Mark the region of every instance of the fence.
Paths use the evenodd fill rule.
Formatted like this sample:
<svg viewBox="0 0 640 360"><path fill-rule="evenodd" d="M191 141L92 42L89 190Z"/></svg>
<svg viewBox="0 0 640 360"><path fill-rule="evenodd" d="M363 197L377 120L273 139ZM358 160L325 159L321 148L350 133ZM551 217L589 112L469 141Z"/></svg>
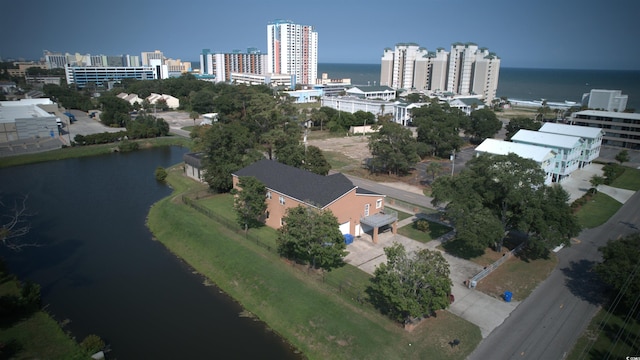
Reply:
<svg viewBox="0 0 640 360"><path fill-rule="evenodd" d="M358 304L372 307L373 305L366 300L365 289L346 280L336 278L331 272L319 271L294 260L286 260L290 265L300 271L305 273L311 278L329 285L334 288L341 296ZM182 202L206 216L233 231L244 236L244 238L255 243L270 252L277 254L277 249L270 244L266 243L256 236L250 233L245 233L240 225L208 209L197 203L197 201L183 194Z"/></svg>
<svg viewBox="0 0 640 360"><path fill-rule="evenodd" d="M480 272L473 277L466 283L469 288L475 288L475 287L479 281L489 275L489 274L514 255L526 244L523 242L512 250L496 261L490 265L486 267Z"/></svg>

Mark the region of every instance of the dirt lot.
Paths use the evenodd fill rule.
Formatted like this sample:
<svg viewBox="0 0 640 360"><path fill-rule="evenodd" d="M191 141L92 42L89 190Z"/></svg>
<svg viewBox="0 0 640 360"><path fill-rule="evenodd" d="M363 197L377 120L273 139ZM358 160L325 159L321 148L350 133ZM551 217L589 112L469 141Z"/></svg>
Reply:
<svg viewBox="0 0 640 360"><path fill-rule="evenodd" d="M368 146L368 137L358 136L349 136L347 137L316 139L309 139L308 144L319 148L324 151L328 151L337 152L342 154L353 160L358 164L362 164L363 161L371 156Z"/></svg>

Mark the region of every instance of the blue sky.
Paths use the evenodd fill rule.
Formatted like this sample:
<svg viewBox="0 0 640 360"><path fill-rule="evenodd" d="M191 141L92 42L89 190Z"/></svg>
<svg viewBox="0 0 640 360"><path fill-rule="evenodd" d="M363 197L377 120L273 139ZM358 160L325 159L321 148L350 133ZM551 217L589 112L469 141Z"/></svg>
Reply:
<svg viewBox="0 0 640 360"><path fill-rule="evenodd" d="M270 0L187 0L170 2L143 0L112 0L100 2L73 0L61 2L38 0L34 1L11 1L3 3L3 38L0 42L0 58L40 59L44 49L61 52L115 55L122 54L138 54L142 51L162 50L167 57L197 61L203 48L224 52L256 46L266 53L266 24L274 19L288 19L300 24L314 25L319 35L319 63L379 63L384 49L403 42L414 42L432 51L441 46L448 50L452 42L473 42L494 52L501 58L503 67L601 69L640 70L640 48L637 44L640 28L637 17L640 12L640 2L631 0L545 0L531 1L509 0L410 0L398 1L360 0L284 1Z"/></svg>

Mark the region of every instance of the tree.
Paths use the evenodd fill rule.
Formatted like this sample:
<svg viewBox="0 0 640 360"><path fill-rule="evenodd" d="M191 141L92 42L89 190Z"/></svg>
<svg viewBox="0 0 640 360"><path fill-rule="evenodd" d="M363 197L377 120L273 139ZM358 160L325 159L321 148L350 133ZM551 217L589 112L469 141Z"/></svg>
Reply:
<svg viewBox="0 0 640 360"><path fill-rule="evenodd" d="M284 225L278 230L277 244L279 254L288 258L307 264L313 268L319 268L329 271L334 268L344 266L344 257L347 253L344 238L339 229L339 225L335 216L329 210L320 210L309 207L298 206L287 210L283 220Z"/></svg>
<svg viewBox="0 0 640 360"><path fill-rule="evenodd" d="M590 180L590 183L594 191L594 193L597 193L598 187L598 186L603 184L605 183L605 179L603 176L597 175L593 175Z"/></svg>
<svg viewBox="0 0 640 360"><path fill-rule="evenodd" d="M630 160L628 150L624 149L625 150L621 150L615 157L615 160L619 162L621 166L624 162L628 162Z"/></svg>
<svg viewBox="0 0 640 360"><path fill-rule="evenodd" d="M600 247L599 250L602 254L603 262L595 266L596 272L603 281L617 291L623 302L627 307L631 307L637 300L640 289L640 267L638 260L640 257L640 233L634 233L623 238L615 240L609 240L606 246Z"/></svg>
<svg viewBox="0 0 640 360"><path fill-rule="evenodd" d="M331 168L331 164L327 161L322 152L317 146L308 145L305 151L305 154L303 168L320 175L327 175Z"/></svg>
<svg viewBox="0 0 640 360"><path fill-rule="evenodd" d="M193 119L194 126L196 125L195 122L200 116L200 114L196 111L191 111L189 115L190 118Z"/></svg>
<svg viewBox="0 0 640 360"><path fill-rule="evenodd" d="M4 202L0 201L0 206L3 210L0 225L0 240L4 246L11 250L18 251L25 247L37 245L34 243L26 243L22 242L22 238L29 233L31 226L26 220L32 215L27 212L27 205L28 195L21 198L13 200L13 206L7 206Z"/></svg>
<svg viewBox="0 0 640 360"><path fill-rule="evenodd" d="M407 174L409 171L419 159L416 142L412 135L411 131L394 122L386 122L378 132L373 134L369 140L369 148L373 156L369 168L372 173L381 172L388 172L389 174L402 175Z"/></svg>
<svg viewBox="0 0 640 360"><path fill-rule="evenodd" d="M167 175L167 174L166 170L162 167L158 166L160 167L157 167L154 174L157 181L164 182L165 182Z"/></svg>
<svg viewBox="0 0 640 360"><path fill-rule="evenodd" d="M367 291L373 304L384 314L399 322L431 315L437 310L446 308L449 304L449 296L451 292L452 283L449 277L450 272L448 263L439 251L424 249L420 250L413 254L408 254L401 244L395 243L391 246L384 249L388 261L377 267Z"/></svg>
<svg viewBox="0 0 640 360"><path fill-rule="evenodd" d="M431 161L426 167L426 173L431 174L432 176L432 180L435 181L436 177L436 175L440 173L441 172L443 167L441 163L439 162Z"/></svg>
<svg viewBox="0 0 640 360"><path fill-rule="evenodd" d="M250 228L259 227L263 225L262 219L267 209L267 205L265 200L265 196L267 191L264 184L254 177L240 177L238 184L239 189L233 189L231 193L234 195L234 210L236 211L238 223L244 228L245 232Z"/></svg>
<svg viewBox="0 0 640 360"><path fill-rule="evenodd" d="M467 127L468 118L463 112L456 108L452 108L445 104L440 106L436 101L432 101L429 105L413 109L412 113L413 117L413 122L417 127L417 141L426 145L425 150L432 156L447 157L454 150L458 151L464 142L460 135L460 129Z"/></svg>
<svg viewBox="0 0 640 360"><path fill-rule="evenodd" d="M530 118L522 117L515 117L509 121L506 127L506 140L509 140L521 129L531 130L536 131L540 129L542 125L540 122Z"/></svg>
<svg viewBox="0 0 640 360"><path fill-rule="evenodd" d="M448 202L446 210L456 223L471 224L480 222L462 219L471 216L481 209L489 210L484 214L493 216L501 224L503 237L511 230L521 230L529 235L529 245L538 249L537 255L545 256L544 250L562 244L567 244L570 238L578 233L580 229L576 219L567 203L568 195L560 186L549 187L544 185L544 172L535 161L522 158L514 154L500 156L483 154L469 161L465 169L456 177L442 177L437 179L432 186L433 205ZM499 238L495 245L495 251L501 251L503 238Z"/></svg>
<svg viewBox="0 0 640 360"><path fill-rule="evenodd" d="M194 151L204 152L203 162L204 176L205 180L211 189L217 192L227 192L231 190L232 186L232 173L254 162L263 157L258 151L254 150L255 141L248 129L235 121L228 124L218 122L207 128L202 137L195 140Z"/></svg>
<svg viewBox="0 0 640 360"><path fill-rule="evenodd" d="M501 130L503 125L494 112L488 108L485 108L473 111L470 115L470 120L466 130L466 134L470 134L479 142L484 139L492 137Z"/></svg>

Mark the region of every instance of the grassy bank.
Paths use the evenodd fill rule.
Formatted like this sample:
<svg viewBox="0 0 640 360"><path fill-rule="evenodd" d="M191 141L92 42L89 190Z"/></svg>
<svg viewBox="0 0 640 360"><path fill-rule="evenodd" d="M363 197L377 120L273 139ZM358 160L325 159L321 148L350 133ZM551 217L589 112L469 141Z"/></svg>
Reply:
<svg viewBox="0 0 640 360"><path fill-rule="evenodd" d="M609 196L600 192L595 194L594 194L590 201L581 207L576 214L578 221L584 229L596 227L603 224L620 209L622 205L621 203Z"/></svg>
<svg viewBox="0 0 640 360"><path fill-rule="evenodd" d="M68 147L55 150L38 153L20 155L0 158L0 168L50 161L92 156L111 153L117 144L111 144ZM135 140L143 150L145 148L174 145L190 147L192 143L190 139L176 136L169 137Z"/></svg>
<svg viewBox="0 0 640 360"><path fill-rule="evenodd" d="M466 357L475 347L482 337L477 327L445 311L439 312L437 317L429 319L412 332L408 332L373 309L339 293L339 289L314 277L284 261L275 253L244 239L242 235L216 223L204 215L181 203L179 191L189 191L177 184L183 181L179 171L171 168L168 179L176 191L172 197L161 200L151 208L148 219L148 225L158 239L174 253L188 262L194 269L214 282L224 291L241 303L244 308L265 322L309 358L316 359L382 359L397 358L416 359L428 357L434 359L458 359ZM354 283L365 283L369 277L356 268L348 266L335 272L337 277L349 278ZM453 349L448 343L455 338L461 339L461 344ZM222 205L210 203L206 200L203 205L213 209ZM230 212L228 207L223 213Z"/></svg>
<svg viewBox="0 0 640 360"><path fill-rule="evenodd" d="M640 345L636 342L640 333L640 324L636 319L632 319L625 324L625 315L615 314L611 313L605 309L601 309L592 320L588 327L576 343L572 351L567 358L568 360L589 359L603 359L607 358L616 359L624 359L633 356L638 356L640 349ZM616 335L620 336L616 342Z"/></svg>
<svg viewBox="0 0 640 360"><path fill-rule="evenodd" d="M17 317L5 313L0 319L0 359L77 359L88 359L91 355L84 352L79 345L62 330L56 321L43 311L37 311L26 315ZM20 292L18 282L12 275L3 274L0 283L0 297L9 296L18 296Z"/></svg>

